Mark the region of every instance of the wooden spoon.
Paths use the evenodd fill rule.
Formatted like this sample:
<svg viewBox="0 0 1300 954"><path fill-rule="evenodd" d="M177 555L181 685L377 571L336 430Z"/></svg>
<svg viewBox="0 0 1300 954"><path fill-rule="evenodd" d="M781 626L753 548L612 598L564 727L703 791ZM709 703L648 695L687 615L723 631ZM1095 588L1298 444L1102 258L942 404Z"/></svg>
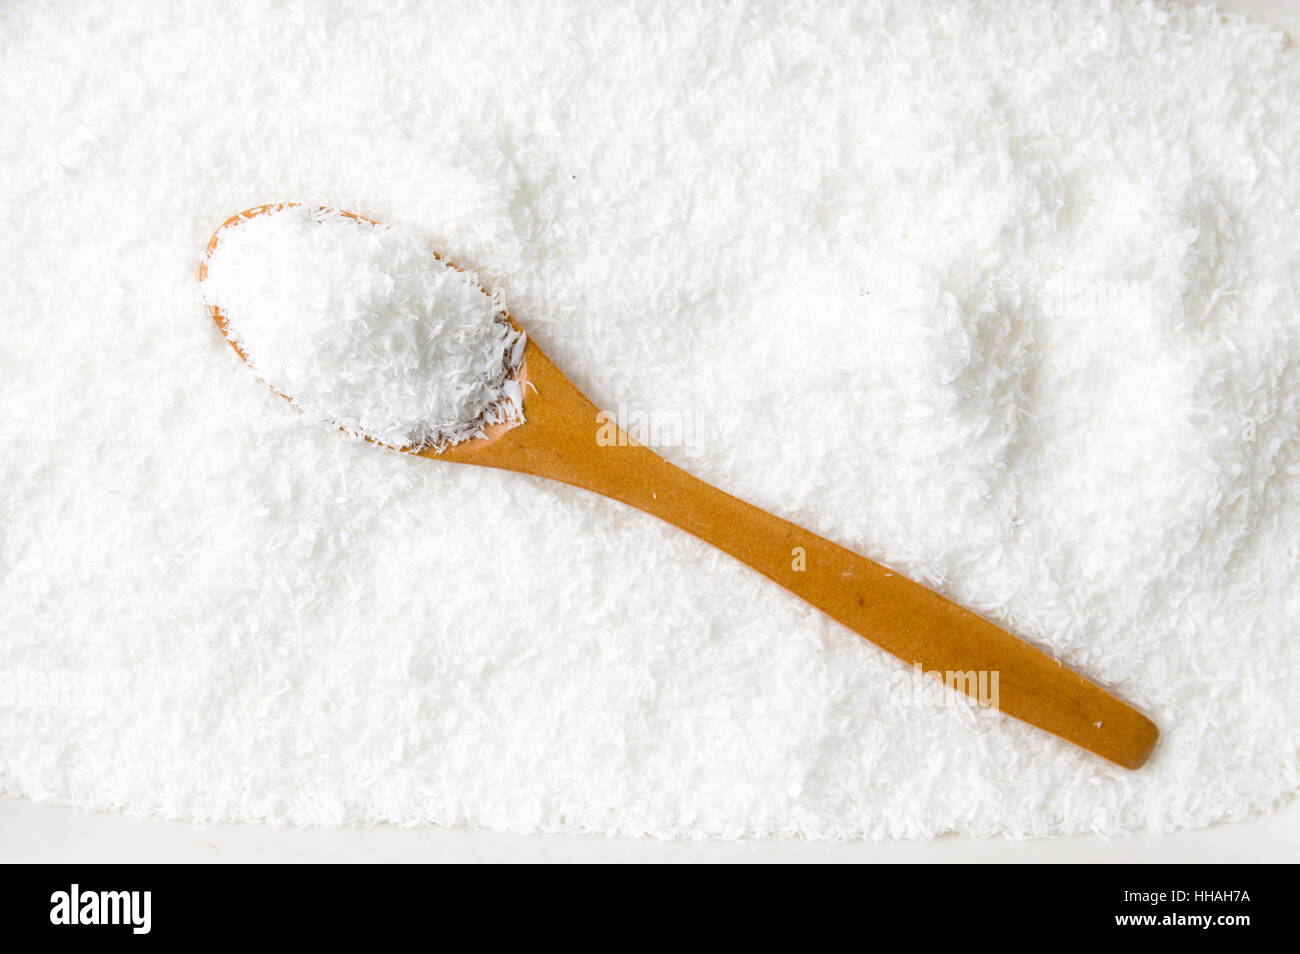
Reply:
<svg viewBox="0 0 1300 954"><path fill-rule="evenodd" d="M525 396L525 424L489 428L486 436L452 446L440 453L432 449L408 450L422 457L526 473L574 485L641 509L710 543L789 590L840 623L894 655L978 699L977 674L998 674L997 709L1132 770L1144 764L1158 739L1158 728L1141 713L1044 653L918 583L789 522L731 496L675 467L616 428L610 441L611 421L577 390L529 336L519 377ZM229 218L208 242L207 255L215 248L221 230L253 216L293 204L259 206ZM220 330L226 335L226 319L216 307L208 307ZM198 278L206 278L206 254Z"/></svg>

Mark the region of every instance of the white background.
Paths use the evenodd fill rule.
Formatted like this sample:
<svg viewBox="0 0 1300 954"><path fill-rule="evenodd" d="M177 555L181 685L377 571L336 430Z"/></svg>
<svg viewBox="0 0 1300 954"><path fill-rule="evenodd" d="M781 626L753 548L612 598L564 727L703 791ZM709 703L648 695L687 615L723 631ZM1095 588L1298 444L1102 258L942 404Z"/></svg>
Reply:
<svg viewBox="0 0 1300 954"><path fill-rule="evenodd" d="M1080 863L1293 861L1300 856L1300 803L1293 801L1279 812L1259 819L1170 835L1108 840L1088 837L1031 841L984 840L950 837L927 842L849 843L763 842L670 842L578 836L525 836L464 829L325 829L293 830L247 825L224 825L198 830L187 824L104 814L89 814L17 799L0 799L0 862L370 862L429 861L503 862L586 861L669 863L759 862L925 862ZM1294 39L1300 37L1300 3L1295 0L1219 0L1220 9L1249 13L1287 30Z"/></svg>

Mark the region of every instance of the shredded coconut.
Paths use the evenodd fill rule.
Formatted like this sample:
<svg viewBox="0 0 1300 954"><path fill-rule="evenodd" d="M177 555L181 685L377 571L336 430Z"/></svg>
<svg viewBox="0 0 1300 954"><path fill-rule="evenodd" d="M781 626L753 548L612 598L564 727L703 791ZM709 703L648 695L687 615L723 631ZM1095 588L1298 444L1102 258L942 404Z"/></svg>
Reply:
<svg viewBox="0 0 1300 954"><path fill-rule="evenodd" d="M509 322L496 299L484 292L472 275L440 261L415 232L381 225L330 210L294 205L240 219L223 229L207 264L204 301L221 309L227 332L264 380L310 416L396 447L444 447L482 434L486 424L522 421L520 384L511 376L522 360L524 337Z"/></svg>
<svg viewBox="0 0 1300 954"><path fill-rule="evenodd" d="M662 1L467 4L452 15L417 0L142 4L48 0L6 5L0 19L0 310L0 791L46 801L176 818L333 825L466 823L513 831L826 838L1166 831L1262 813L1290 798L1300 779L1300 563L1300 61L1278 30L1215 10L1113 0L779 0L698 4L669 17ZM619 504L545 480L385 452L304 422L237 360L197 299L196 264L215 223L258 200L297 197L419 231L508 298L511 313L597 405L660 421L705 421L659 451L703 478L920 580L1032 642L1147 712L1164 734L1149 766L1130 774L1015 721L907 700L909 668L698 540Z"/></svg>

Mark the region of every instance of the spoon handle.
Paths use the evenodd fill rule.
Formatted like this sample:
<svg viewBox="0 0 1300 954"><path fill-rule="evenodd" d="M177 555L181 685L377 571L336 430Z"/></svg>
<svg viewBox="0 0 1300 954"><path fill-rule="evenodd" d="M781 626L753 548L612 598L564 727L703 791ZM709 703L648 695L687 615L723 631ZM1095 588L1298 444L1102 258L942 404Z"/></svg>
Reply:
<svg viewBox="0 0 1300 954"><path fill-rule="evenodd" d="M529 473L585 488L650 513L723 550L883 649L983 701L990 701L987 690L996 672L998 709L1131 770L1142 766L1158 739L1158 728L1141 713L1053 659L986 620L904 576L794 524L728 494L678 468L615 429L530 340L526 354L527 378L535 392L527 398L527 423L487 441L472 441L449 449L444 458Z"/></svg>
<svg viewBox="0 0 1300 954"><path fill-rule="evenodd" d="M794 524L736 498L673 466L642 446L605 447L600 468L583 485L660 518L723 550L888 652L988 704L1132 770L1146 762L1159 733L1148 718L1057 661L991 623L908 578ZM996 685L996 700L987 690Z"/></svg>

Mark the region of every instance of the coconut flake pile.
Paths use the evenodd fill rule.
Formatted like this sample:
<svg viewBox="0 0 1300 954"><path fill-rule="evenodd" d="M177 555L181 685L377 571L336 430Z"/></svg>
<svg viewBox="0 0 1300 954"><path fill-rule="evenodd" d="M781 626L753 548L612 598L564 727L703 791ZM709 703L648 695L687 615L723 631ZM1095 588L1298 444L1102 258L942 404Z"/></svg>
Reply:
<svg viewBox="0 0 1300 954"><path fill-rule="evenodd" d="M464 823L514 831L826 838L1166 831L1255 815L1290 799L1300 780L1300 228L1300 59L1276 29L1208 9L1113 0L781 0L702 4L666 17L662 2L474 3L451 15L417 1L135 4L50 0L7 6L0 22L0 307L0 791L33 799L174 818L335 825ZM201 303L194 271L214 224L261 197L304 198L418 232L507 298L512 313L595 404L662 422L659 451L699 476L929 584L1073 666L1151 715L1164 734L1148 767L1131 774L1010 719L991 719L911 693L909 668L698 540L624 506L542 479L394 454L304 421L232 355Z"/></svg>
<svg viewBox="0 0 1300 954"><path fill-rule="evenodd" d="M472 275L438 260L415 231L378 225L336 212L296 205L244 218L223 229L208 263L203 300L222 309L227 331L265 382L313 418L398 448L444 447L482 434L487 424L522 421L520 384L511 376L522 360L524 336L512 327L495 298L485 293Z"/></svg>

